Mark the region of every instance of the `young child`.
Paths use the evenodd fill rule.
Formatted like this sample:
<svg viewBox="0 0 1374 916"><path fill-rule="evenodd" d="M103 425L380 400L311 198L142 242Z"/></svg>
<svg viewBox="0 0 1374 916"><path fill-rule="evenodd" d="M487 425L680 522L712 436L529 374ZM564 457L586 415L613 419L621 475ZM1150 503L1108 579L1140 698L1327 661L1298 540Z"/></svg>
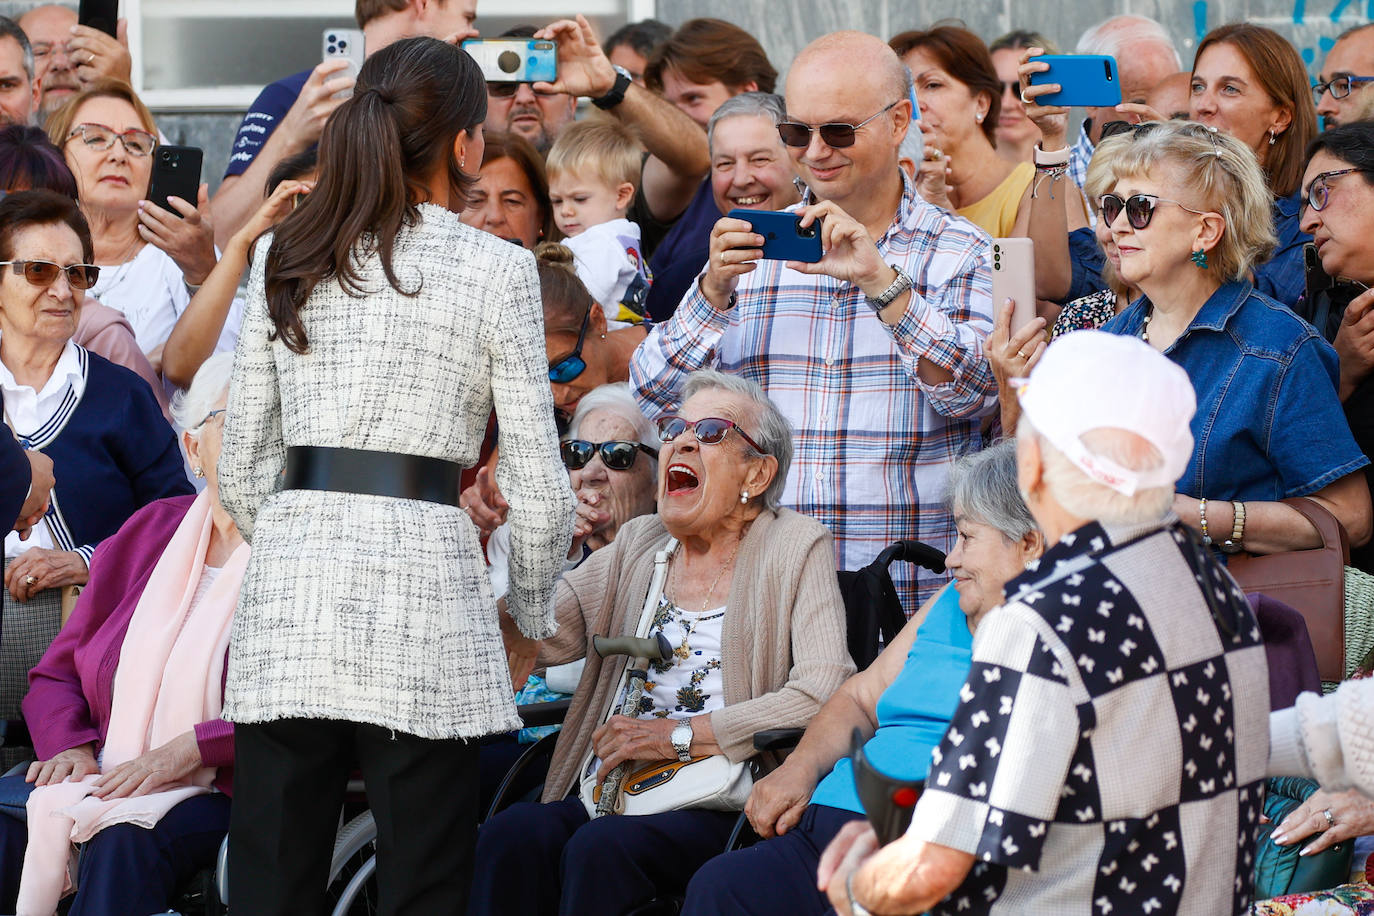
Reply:
<svg viewBox="0 0 1374 916"><path fill-rule="evenodd" d="M577 274L607 316L619 321L637 323L643 320L651 277L640 249L640 227L625 217L634 197L641 170L641 146L630 131L617 121L599 119L574 123L563 130L547 154L550 199L556 225L566 237L563 243L574 253Z"/></svg>

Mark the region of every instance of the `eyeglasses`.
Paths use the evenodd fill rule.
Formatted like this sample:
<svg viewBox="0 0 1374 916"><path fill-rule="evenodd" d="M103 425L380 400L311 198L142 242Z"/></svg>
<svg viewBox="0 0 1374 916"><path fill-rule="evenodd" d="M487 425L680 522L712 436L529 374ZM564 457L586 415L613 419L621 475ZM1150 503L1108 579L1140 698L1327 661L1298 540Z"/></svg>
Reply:
<svg viewBox="0 0 1374 916"><path fill-rule="evenodd" d="M1359 84L1374 82L1374 77L1368 76L1340 75L1326 82L1314 84L1311 88L1313 95L1314 103L1320 105L1324 94L1329 91L1333 99L1345 99Z"/></svg>
<svg viewBox="0 0 1374 916"><path fill-rule="evenodd" d="M206 425L209 421L218 416L222 416L227 412L227 408L220 408L209 412L202 420L193 427L193 429L198 429Z"/></svg>
<svg viewBox="0 0 1374 916"><path fill-rule="evenodd" d="M638 442L621 440L613 440L597 443L581 439L570 439L562 442L560 448L562 459L568 470L580 470L590 462L593 456L599 454L604 465L610 470L627 471L632 467L640 451L656 459L659 454L657 450Z"/></svg>
<svg viewBox="0 0 1374 916"><path fill-rule="evenodd" d="M567 384L581 375L586 368L586 363L580 356L589 324L590 312L589 308L582 321L578 339L575 348L569 355L550 365L548 374L551 382L557 384Z"/></svg>
<svg viewBox="0 0 1374 916"><path fill-rule="evenodd" d="M520 86L528 86L535 95L541 98L548 98L562 94L555 91L535 89L533 84L529 82L487 82L487 91L489 96L497 98L510 98L517 94Z"/></svg>
<svg viewBox="0 0 1374 916"><path fill-rule="evenodd" d="M1143 230L1150 224L1154 211L1158 204L1166 203L1175 205L1191 213L1205 215L1208 211L1195 210L1176 201L1160 198L1154 195L1136 194L1124 200L1119 196L1114 194L1102 195L1099 201L1100 210L1103 218L1110 226L1124 209L1130 226L1138 230Z"/></svg>
<svg viewBox="0 0 1374 916"><path fill-rule="evenodd" d="M782 142L789 147L802 148L809 146L813 131L819 133L822 140L827 146L834 148L847 148L854 144L858 130L890 110L902 100L898 100L888 105L873 115L857 124L850 124L835 122L814 126L792 121L782 121L777 124L777 129Z"/></svg>
<svg viewBox="0 0 1374 916"><path fill-rule="evenodd" d="M698 441L704 444L718 444L724 439L730 429L734 429L748 445L761 455L767 454L755 441L731 420L713 417L692 421L673 415L667 415L659 419L657 425L661 441L665 443L672 442L690 427Z"/></svg>
<svg viewBox="0 0 1374 916"><path fill-rule="evenodd" d="M1315 176L1309 185L1303 202L1317 212L1324 210L1329 201L1330 188L1329 184L1332 179L1355 172L1362 172L1366 170L1356 167L1324 172Z"/></svg>
<svg viewBox="0 0 1374 916"><path fill-rule="evenodd" d="M1019 102L1021 92L1019 80L1014 81L999 81L1002 88L1002 94L1005 95L1010 92Z"/></svg>
<svg viewBox="0 0 1374 916"><path fill-rule="evenodd" d="M97 283L100 267L89 264L76 264L64 266L45 260L15 260L11 261L0 261L0 266L12 265L16 275L21 275L32 285L45 288L51 286L57 279L60 273L65 272L69 284L73 289L88 290Z"/></svg>
<svg viewBox="0 0 1374 916"><path fill-rule="evenodd" d="M148 131L137 129L131 129L118 133L108 126L92 123L84 123L75 126L68 135L67 140L80 135L84 144L89 147L101 151L109 150L116 140L120 141L125 149L132 157L148 157L158 145L157 137Z"/></svg>

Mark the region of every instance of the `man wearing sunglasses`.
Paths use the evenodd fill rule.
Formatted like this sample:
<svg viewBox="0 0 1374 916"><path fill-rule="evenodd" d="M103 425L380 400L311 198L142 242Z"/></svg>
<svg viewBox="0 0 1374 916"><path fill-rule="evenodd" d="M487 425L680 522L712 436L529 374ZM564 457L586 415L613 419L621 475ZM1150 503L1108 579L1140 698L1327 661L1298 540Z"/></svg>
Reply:
<svg viewBox="0 0 1374 916"><path fill-rule="evenodd" d="M899 148L911 120L910 75L890 47L872 36L846 31L822 37L804 50L791 67L786 86L787 119L778 128L795 169L820 202L794 210L820 234L825 256L814 265L761 260L760 238L746 222L724 218L713 229L707 268L668 321L656 327L631 360L631 382L647 414L671 413L686 373L712 367L757 381L787 416L795 429L796 455L782 501L826 524L834 534L839 568L859 569L895 539L918 539L948 551L953 546L953 521L942 502L949 465L959 454L981 446L979 418L994 408L994 383L981 347L991 328L990 241L979 229L924 202L898 166ZM938 584L935 579L913 580L908 570L894 570L904 607L913 612Z"/></svg>
<svg viewBox="0 0 1374 916"><path fill-rule="evenodd" d="M1319 78L1313 89L1318 115L1322 117L1324 129L1329 129L1360 119L1357 110L1368 86L1374 83L1374 23L1367 23L1344 31L1327 53Z"/></svg>

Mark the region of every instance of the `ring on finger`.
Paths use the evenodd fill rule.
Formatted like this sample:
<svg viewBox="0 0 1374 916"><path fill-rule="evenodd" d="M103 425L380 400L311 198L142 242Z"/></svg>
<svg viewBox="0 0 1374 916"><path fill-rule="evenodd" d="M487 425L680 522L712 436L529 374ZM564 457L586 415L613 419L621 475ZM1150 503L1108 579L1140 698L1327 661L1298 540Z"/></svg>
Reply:
<svg viewBox="0 0 1374 916"><path fill-rule="evenodd" d="M1024 104L1028 105L1033 104L1033 100L1026 97L1024 90L1020 94L1020 101Z"/></svg>
<svg viewBox="0 0 1374 916"><path fill-rule="evenodd" d="M725 267L727 263L726 260L726 252L721 250L720 255L720 264Z"/></svg>
<svg viewBox="0 0 1374 916"><path fill-rule="evenodd" d="M1327 808L1322 811L1322 813L1327 823L1327 829L1330 829L1336 826L1336 821L1331 808Z"/></svg>
<svg viewBox="0 0 1374 916"><path fill-rule="evenodd" d="M30 575L25 577L25 584L31 587L37 584L38 580L36 576Z"/></svg>

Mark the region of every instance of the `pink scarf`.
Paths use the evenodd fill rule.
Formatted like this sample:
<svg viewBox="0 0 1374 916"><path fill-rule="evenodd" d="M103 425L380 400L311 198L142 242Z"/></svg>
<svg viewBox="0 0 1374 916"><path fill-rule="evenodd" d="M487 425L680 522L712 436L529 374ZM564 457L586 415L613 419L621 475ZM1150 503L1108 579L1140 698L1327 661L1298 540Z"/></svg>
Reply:
<svg viewBox="0 0 1374 916"><path fill-rule="evenodd" d="M232 618L250 551L246 543L236 549L199 605L191 609L214 528L210 500L204 492L195 500L156 565L137 604L123 642L114 679L110 725L100 760L103 774L221 715L223 669ZM17 905L18 916L52 916L62 895L72 887L67 867L75 843L87 841L104 827L127 822L150 829L180 801L208 792L216 769L203 766L183 785L136 797L105 801L91 795L97 776L33 789L27 804L29 836Z"/></svg>

